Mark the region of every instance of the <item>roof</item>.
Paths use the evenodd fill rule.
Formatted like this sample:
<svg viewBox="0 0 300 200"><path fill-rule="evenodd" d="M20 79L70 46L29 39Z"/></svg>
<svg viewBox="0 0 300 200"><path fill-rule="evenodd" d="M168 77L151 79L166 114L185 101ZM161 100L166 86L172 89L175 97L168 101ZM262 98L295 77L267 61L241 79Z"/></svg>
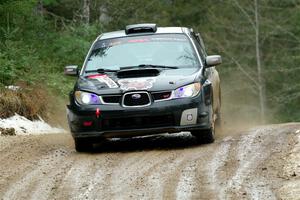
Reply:
<svg viewBox="0 0 300 200"><path fill-rule="evenodd" d="M102 40L104 39L108 39L120 37L133 36L133 35L150 34L148 33L142 33L126 35L125 30L118 30L120 31L109 32L101 34L101 35L97 38ZM184 27L158 27L156 32L154 34L174 33L187 33L188 31L188 29Z"/></svg>

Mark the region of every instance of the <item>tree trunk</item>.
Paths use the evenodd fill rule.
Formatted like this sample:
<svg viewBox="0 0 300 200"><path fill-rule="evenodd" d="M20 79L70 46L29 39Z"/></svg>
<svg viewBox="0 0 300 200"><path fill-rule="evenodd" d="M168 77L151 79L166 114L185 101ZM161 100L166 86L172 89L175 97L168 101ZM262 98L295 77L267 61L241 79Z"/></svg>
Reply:
<svg viewBox="0 0 300 200"><path fill-rule="evenodd" d="M43 9L44 11L43 2L40 0L37 2L36 11L36 13L39 15L43 15Z"/></svg>
<svg viewBox="0 0 300 200"><path fill-rule="evenodd" d="M258 86L259 92L260 111L260 118L262 123L266 122L265 121L265 91L264 80L262 72L261 60L260 45L260 38L259 21L259 17L258 15L259 11L258 4L258 0L254 0L255 12L255 33L256 43L255 41L256 47L256 53L257 71L258 80L259 88Z"/></svg>
<svg viewBox="0 0 300 200"><path fill-rule="evenodd" d="M83 19L84 23L89 24L90 20L90 0L84 0L83 3Z"/></svg>

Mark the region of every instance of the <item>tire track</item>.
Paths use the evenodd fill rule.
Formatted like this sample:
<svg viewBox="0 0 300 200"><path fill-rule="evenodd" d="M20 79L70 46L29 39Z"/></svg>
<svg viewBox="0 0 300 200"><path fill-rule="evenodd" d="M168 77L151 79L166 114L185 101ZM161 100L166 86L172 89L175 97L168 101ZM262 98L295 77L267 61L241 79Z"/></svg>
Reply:
<svg viewBox="0 0 300 200"><path fill-rule="evenodd" d="M228 199L238 198L238 196L247 196L251 199L275 199L274 193L268 186L267 180L262 179L256 175L256 171L259 165L267 159L270 155L272 151L272 144L278 143L282 145L284 140L282 132L278 131L270 136L268 134L275 129L267 127L266 128L262 128L252 131L246 135L241 136L240 142L237 145L237 150L230 153L230 157L237 161L239 165L235 171L234 175L227 179L225 187L221 188L219 195L219 198ZM268 139L265 138L268 136Z"/></svg>
<svg viewBox="0 0 300 200"><path fill-rule="evenodd" d="M195 177L197 173L196 171L198 166L197 165L198 160L194 160L192 161L187 163L181 170L181 175L179 175L179 178L177 182L176 193L176 199L180 200L183 199L191 199L193 194L197 190L196 183L196 179Z"/></svg>
<svg viewBox="0 0 300 200"><path fill-rule="evenodd" d="M119 155L110 154L108 155L104 155L99 158L98 156L97 159L94 164L95 167L94 176L91 180L86 188L86 190L78 197L81 199L107 199L109 195L106 192L109 182L107 182L108 177L112 176L114 167L118 165L121 159L117 156ZM102 159L100 158L105 157Z"/></svg>
<svg viewBox="0 0 300 200"><path fill-rule="evenodd" d="M290 142L297 136L290 133L300 129L300 124L287 124L285 125L273 125L257 128L240 135L236 135L217 140L214 144L206 145L196 145L194 138L187 134L172 135L124 140L112 141L100 152L80 154L75 152L70 136L64 135L57 135L18 137L6 137L1 144L0 154L2 161L0 165L0 200L13 199L115 199L278 199L276 191L282 196L289 191L287 186L283 187L286 180L277 176L281 168L290 169L284 165L283 156L290 155L290 151L297 142ZM297 169L294 165L292 169Z"/></svg>
<svg viewBox="0 0 300 200"><path fill-rule="evenodd" d="M223 194L218 191L222 190L222 184L221 186L222 181L218 175L221 172L225 165L226 161L228 161L229 157L229 152L232 145L232 137L227 137L221 142L220 146L214 153L210 162L207 166L207 173L209 178L210 176L211 184L210 189L215 192L214 197L212 198L219 199L223 199Z"/></svg>
<svg viewBox="0 0 300 200"><path fill-rule="evenodd" d="M109 188L111 192L112 190L114 194L112 196L116 199L127 197L130 198L136 198L143 199L147 196L154 192L153 185L148 185L147 179L147 175L150 171L165 172L172 170L173 169L166 169L162 170L161 167L165 167L168 166L168 161L171 161L173 167L176 168L176 163L172 162L176 159L169 159L175 156L171 154L166 154L162 151L155 151L151 152L141 152L136 154L135 157L137 160L133 158L135 163L129 166L126 161L120 166L117 168L126 169L127 173L121 173L123 174L118 173L112 175L110 185L122 185L118 188L114 187ZM163 173L161 173L159 177L163 177ZM142 155L143 159L139 159ZM177 162L180 162L180 159L178 159ZM160 194L156 191L155 192L156 194ZM122 166L127 166L125 168Z"/></svg>
<svg viewBox="0 0 300 200"><path fill-rule="evenodd" d="M22 177L16 182L11 184L8 190L4 193L3 198L5 200L16 199L20 198L27 199L32 195L26 191L31 191L31 190L34 186L35 185L40 187L42 186L37 184L42 181L44 180L40 180L36 178L39 177L44 177L44 174L48 172L46 171L52 170L63 161L64 156L58 156L57 152L55 151L44 157L39 160L36 168ZM46 195L48 194L44 194L42 195Z"/></svg>
<svg viewBox="0 0 300 200"><path fill-rule="evenodd" d="M29 173L36 168L36 167L39 163L41 157L47 157L48 153L50 152L30 151L27 150L32 148L31 147L30 141L24 141L20 144L16 145L12 145L0 153L4 155L5 160L0 162L0 193L0 197L2 196L1 194L5 191L9 189L10 185L10 184L7 183L12 183L16 182L25 174ZM29 143L31 148L27 148ZM24 149L28 149L26 150L24 152Z"/></svg>
<svg viewBox="0 0 300 200"><path fill-rule="evenodd" d="M93 160L88 158L89 156L88 154L86 158L85 155L79 154L81 155L75 155L74 153L73 157L72 164L66 171L65 177L61 180L61 184L57 190L57 194L56 194L59 198L60 199L73 199L73 197L77 197L74 199L79 199L79 195L81 197L89 183L90 179L93 175L91 171L93 168Z"/></svg>
<svg viewBox="0 0 300 200"><path fill-rule="evenodd" d="M164 155L164 152L161 152L162 156L161 162L154 163L154 164L141 176L146 178L145 179L144 188L142 189L142 193L148 195L146 196L150 199L163 199L162 195L165 188L169 186L166 182L168 177L176 168L176 167L184 160L180 158L183 158L181 154L179 156L177 151L173 151L169 156ZM139 184L137 181L135 184Z"/></svg>

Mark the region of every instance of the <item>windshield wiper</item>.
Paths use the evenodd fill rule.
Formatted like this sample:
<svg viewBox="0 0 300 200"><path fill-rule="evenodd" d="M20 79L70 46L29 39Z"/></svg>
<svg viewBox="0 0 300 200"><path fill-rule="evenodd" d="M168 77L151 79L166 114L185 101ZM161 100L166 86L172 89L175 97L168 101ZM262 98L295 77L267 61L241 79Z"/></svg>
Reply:
<svg viewBox="0 0 300 200"><path fill-rule="evenodd" d="M120 70L115 70L100 68L99 68L95 70L88 70L84 72L87 73L96 73L94 72L100 73L113 72L117 72Z"/></svg>
<svg viewBox="0 0 300 200"><path fill-rule="evenodd" d="M178 67L172 66L156 65L146 64L143 64L135 66L121 67L120 70L114 70L102 68L99 68L95 70L86 70L85 73L97 73L95 72L99 73L114 72L118 72L122 70L132 69L137 68L154 68L171 69L178 69Z"/></svg>
<svg viewBox="0 0 300 200"><path fill-rule="evenodd" d="M178 69L178 67L172 66L157 65L147 64L140 64L142 65L133 66L123 67L119 68L122 70L138 68L155 68L170 69Z"/></svg>

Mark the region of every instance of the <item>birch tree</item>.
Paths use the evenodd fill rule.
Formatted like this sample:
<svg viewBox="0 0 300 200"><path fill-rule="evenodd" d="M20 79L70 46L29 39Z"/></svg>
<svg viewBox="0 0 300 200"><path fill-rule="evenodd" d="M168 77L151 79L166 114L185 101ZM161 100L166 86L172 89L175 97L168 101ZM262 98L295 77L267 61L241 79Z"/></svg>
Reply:
<svg viewBox="0 0 300 200"><path fill-rule="evenodd" d="M262 49L261 43L260 20L259 0L250 0L244 1L232 0L227 2L221 7L222 12L213 8L209 8L209 20L214 23L218 32L215 34L204 34L209 42L213 44L214 48L217 47L221 52L227 61L236 66L236 68L243 76L244 81L249 83L236 84L237 89L241 90L243 87L250 92L257 98L258 105L259 121L263 123L265 122L266 108L266 102L264 72L261 53ZM254 112L255 107L245 109L245 112ZM235 80L236 83L243 80ZM219 13L223 14L220 18ZM249 105L244 105L248 107Z"/></svg>
<svg viewBox="0 0 300 200"><path fill-rule="evenodd" d="M260 16L259 9L259 4L258 0L253 0L253 6L254 20L240 4L237 0L234 0L234 4L237 6L240 11L246 18L249 22L250 25L253 29L253 31L255 35L255 55L257 72L256 73L256 80L252 80L257 88L259 101L260 109L260 120L262 123L265 122L265 112L266 108L265 101L266 103L265 86L264 79L262 71L261 51L260 40L260 21L259 14Z"/></svg>
<svg viewBox="0 0 300 200"><path fill-rule="evenodd" d="M83 0L83 12L82 16L83 14L83 19L84 23L89 24L90 22L90 0Z"/></svg>
<svg viewBox="0 0 300 200"><path fill-rule="evenodd" d="M259 93L259 97L261 117L261 121L264 122L265 120L265 103L266 99L265 92L265 88L264 79L262 73L262 69L260 49L260 34L259 8L258 0L254 0L255 16L255 45L256 53L257 71L257 77L259 86L258 87Z"/></svg>
<svg viewBox="0 0 300 200"><path fill-rule="evenodd" d="M299 18L300 2L290 1L244 0L229 0L214 6L208 6L208 25L200 26L198 29L203 32L209 50L214 53L218 52L225 57L223 67L219 68L221 72L224 100L227 104L222 108L230 107L229 113L244 116L246 112L247 119L259 119L263 122L276 120L280 121L284 115L286 120L295 119L300 116L299 112L294 111L300 109L300 94L297 90L300 86L299 82L297 79L300 69L298 63L300 59L299 53L300 37L299 39L300 27ZM292 25L297 22L298 26Z"/></svg>

